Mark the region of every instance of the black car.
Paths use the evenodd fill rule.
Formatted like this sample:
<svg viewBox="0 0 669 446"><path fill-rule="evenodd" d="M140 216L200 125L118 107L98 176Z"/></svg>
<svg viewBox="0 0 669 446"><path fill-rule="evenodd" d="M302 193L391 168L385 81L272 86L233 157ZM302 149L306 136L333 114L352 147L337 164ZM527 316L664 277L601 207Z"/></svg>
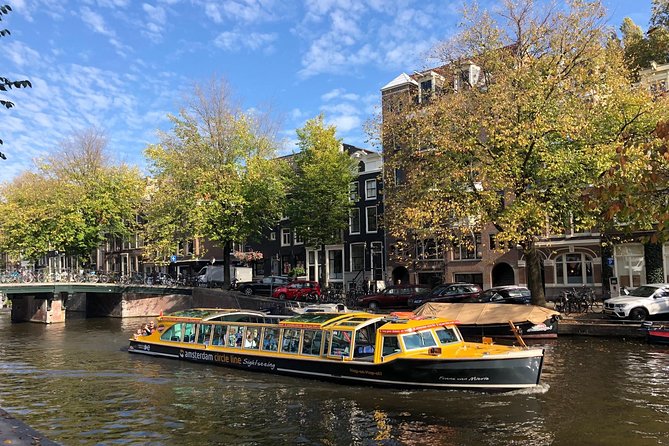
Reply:
<svg viewBox="0 0 669 446"><path fill-rule="evenodd" d="M408 306L412 308L416 308L427 302L450 303L461 302L472 299L476 299L480 294L482 289L479 285L470 283L448 283L435 286L429 293L412 297L408 301Z"/></svg>
<svg viewBox="0 0 669 446"><path fill-rule="evenodd" d="M471 302L498 303L521 304L530 304L531 300L531 293L529 289L525 287L513 285L509 285L507 286L500 286L491 288L480 293L478 298L471 300Z"/></svg>
<svg viewBox="0 0 669 446"><path fill-rule="evenodd" d="M236 289L246 295L265 295L270 296L273 291L278 287L288 284L291 280L287 277L283 276L269 276L252 282L240 282L235 284Z"/></svg>

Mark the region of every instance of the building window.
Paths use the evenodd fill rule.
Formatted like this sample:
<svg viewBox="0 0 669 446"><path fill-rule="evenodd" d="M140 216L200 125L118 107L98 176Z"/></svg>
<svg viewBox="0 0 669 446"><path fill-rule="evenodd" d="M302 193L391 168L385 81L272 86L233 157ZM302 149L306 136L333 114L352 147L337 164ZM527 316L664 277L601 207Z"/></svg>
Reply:
<svg viewBox="0 0 669 446"><path fill-rule="evenodd" d="M365 172L365 163L362 161L361 160L358 164L358 172Z"/></svg>
<svg viewBox="0 0 669 446"><path fill-rule="evenodd" d="M301 245L305 242L304 241L303 237L299 236L296 230L294 233L294 244L297 245Z"/></svg>
<svg viewBox="0 0 669 446"><path fill-rule="evenodd" d="M365 247L364 243L362 244L354 244L350 245L351 263L350 267L352 272L364 270L364 251Z"/></svg>
<svg viewBox="0 0 669 446"><path fill-rule="evenodd" d="M328 252L328 276L330 280L339 280L343 278L343 252L340 250L332 250Z"/></svg>
<svg viewBox="0 0 669 446"><path fill-rule="evenodd" d="M415 257L419 260L443 260L443 254L441 248L434 239L425 239L417 242L416 247L417 252Z"/></svg>
<svg viewBox="0 0 669 446"><path fill-rule="evenodd" d="M360 209L355 208L350 210L349 233L352 234L360 234Z"/></svg>
<svg viewBox="0 0 669 446"><path fill-rule="evenodd" d="M399 168L394 170L394 175L395 185L398 186L402 185L406 183L406 175L404 170Z"/></svg>
<svg viewBox="0 0 669 446"><path fill-rule="evenodd" d="M614 255L615 275L618 277L620 286L631 287L636 287L646 283L641 281L646 275L644 249L642 244L628 243L614 246Z"/></svg>
<svg viewBox="0 0 669 446"><path fill-rule="evenodd" d="M594 283L592 258L584 253L570 253L557 256L555 263L556 275L556 284L565 285L586 284L590 284Z"/></svg>
<svg viewBox="0 0 669 446"><path fill-rule="evenodd" d="M366 207L366 233L373 233L377 232L377 206Z"/></svg>
<svg viewBox="0 0 669 446"><path fill-rule="evenodd" d="M291 230L288 228L282 228L281 231L281 246L290 246L291 242Z"/></svg>
<svg viewBox="0 0 669 446"><path fill-rule="evenodd" d="M454 247L453 254L453 261L464 260L476 260L482 258L481 245L481 234L475 234L473 238L467 242Z"/></svg>
<svg viewBox="0 0 669 446"><path fill-rule="evenodd" d="M359 191L359 184L357 181L349 184L349 188L350 200L354 202L358 201L360 196Z"/></svg>
<svg viewBox="0 0 669 446"><path fill-rule="evenodd" d="M274 231L273 230L270 234L270 240L276 240L276 232Z"/></svg>
<svg viewBox="0 0 669 446"><path fill-rule="evenodd" d="M372 179L370 180L366 180L365 184L366 200L375 199L377 198L377 186L376 179Z"/></svg>

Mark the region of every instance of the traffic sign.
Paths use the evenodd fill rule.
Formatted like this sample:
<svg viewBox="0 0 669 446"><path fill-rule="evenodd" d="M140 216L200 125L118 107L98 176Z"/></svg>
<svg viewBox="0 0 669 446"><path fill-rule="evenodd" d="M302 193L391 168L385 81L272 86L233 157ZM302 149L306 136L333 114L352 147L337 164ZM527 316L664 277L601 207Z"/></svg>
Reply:
<svg viewBox="0 0 669 446"><path fill-rule="evenodd" d="M171 263L176 263L177 259L177 256L175 255L171 255L170 258Z"/></svg>

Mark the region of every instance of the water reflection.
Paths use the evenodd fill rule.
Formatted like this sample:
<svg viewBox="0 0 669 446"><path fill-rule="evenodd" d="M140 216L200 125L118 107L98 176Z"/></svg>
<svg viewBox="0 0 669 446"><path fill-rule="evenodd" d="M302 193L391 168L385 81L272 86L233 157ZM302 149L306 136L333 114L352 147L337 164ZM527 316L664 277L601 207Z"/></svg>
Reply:
<svg viewBox="0 0 669 446"><path fill-rule="evenodd" d="M543 345L547 354L542 385L536 389L497 394L455 391L406 391L345 386L301 379L257 374L166 359L129 355L124 349L139 320L90 319L73 320L61 325L11 324L7 313L0 315L0 405L63 444L184 445L222 444L261 445L301 444L316 445L479 445L528 444L536 445L607 444L647 445L669 443L669 376L669 349L660 349L637 342L566 337Z"/></svg>

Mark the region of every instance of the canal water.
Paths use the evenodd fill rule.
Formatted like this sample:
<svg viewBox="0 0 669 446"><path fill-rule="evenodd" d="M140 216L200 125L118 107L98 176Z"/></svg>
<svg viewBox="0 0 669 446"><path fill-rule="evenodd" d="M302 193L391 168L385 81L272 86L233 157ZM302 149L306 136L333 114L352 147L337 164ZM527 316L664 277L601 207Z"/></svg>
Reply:
<svg viewBox="0 0 669 446"><path fill-rule="evenodd" d="M432 445L669 445L669 347L654 347L637 340L567 337L542 343L547 352L541 386L534 390L492 394L458 391L413 391L346 386L316 381L256 373L249 374L224 368L128 354L125 350L128 338L142 321L111 319L79 319L56 325L10 322L8 313L0 311L0 406L63 445Z"/></svg>

